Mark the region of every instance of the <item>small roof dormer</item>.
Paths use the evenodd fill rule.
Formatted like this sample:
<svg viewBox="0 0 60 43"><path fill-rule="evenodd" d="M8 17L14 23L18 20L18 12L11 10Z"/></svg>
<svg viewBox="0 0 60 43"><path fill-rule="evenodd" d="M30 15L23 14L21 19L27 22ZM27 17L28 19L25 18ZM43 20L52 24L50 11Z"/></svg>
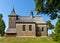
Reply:
<svg viewBox="0 0 60 43"><path fill-rule="evenodd" d="M30 17L33 18L33 11L30 12Z"/></svg>

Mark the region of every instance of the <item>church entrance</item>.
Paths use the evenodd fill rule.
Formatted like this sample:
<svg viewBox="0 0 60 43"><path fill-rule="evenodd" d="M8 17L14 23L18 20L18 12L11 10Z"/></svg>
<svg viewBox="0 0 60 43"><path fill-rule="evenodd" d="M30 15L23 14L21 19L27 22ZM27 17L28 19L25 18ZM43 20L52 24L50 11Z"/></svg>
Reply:
<svg viewBox="0 0 60 43"><path fill-rule="evenodd" d="M36 29L36 36L41 36L41 30L38 26Z"/></svg>

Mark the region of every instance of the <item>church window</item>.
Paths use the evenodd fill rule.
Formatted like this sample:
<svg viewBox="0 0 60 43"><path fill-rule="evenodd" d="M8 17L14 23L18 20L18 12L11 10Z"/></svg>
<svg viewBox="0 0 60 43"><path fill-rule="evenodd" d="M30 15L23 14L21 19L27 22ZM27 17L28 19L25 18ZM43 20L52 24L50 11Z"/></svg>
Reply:
<svg viewBox="0 0 60 43"><path fill-rule="evenodd" d="M32 31L32 25L29 25L29 31Z"/></svg>
<svg viewBox="0 0 60 43"><path fill-rule="evenodd" d="M44 31L44 27L42 27L42 31Z"/></svg>
<svg viewBox="0 0 60 43"><path fill-rule="evenodd" d="M23 25L23 31L25 31L25 25Z"/></svg>

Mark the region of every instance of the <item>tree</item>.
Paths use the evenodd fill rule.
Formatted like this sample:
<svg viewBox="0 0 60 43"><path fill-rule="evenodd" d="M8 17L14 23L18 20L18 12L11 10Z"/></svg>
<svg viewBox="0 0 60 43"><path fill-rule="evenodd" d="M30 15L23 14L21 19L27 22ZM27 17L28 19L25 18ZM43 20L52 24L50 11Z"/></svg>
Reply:
<svg viewBox="0 0 60 43"><path fill-rule="evenodd" d="M55 26L51 24L51 21L47 21L47 23L45 24L47 24L49 29L53 29L54 27Z"/></svg>
<svg viewBox="0 0 60 43"><path fill-rule="evenodd" d="M54 29L54 25L50 23L52 22L51 21L47 21L46 23L48 27L50 30Z"/></svg>
<svg viewBox="0 0 60 43"><path fill-rule="evenodd" d="M2 18L3 18L2 14L0 14L0 32L1 36L3 36L5 32L4 33L5 27L6 27L4 22Z"/></svg>
<svg viewBox="0 0 60 43"><path fill-rule="evenodd" d="M57 12L60 12L60 0L34 0L35 2L35 9L37 12L37 13L41 14L39 13L43 13L49 15L51 20L52 20L56 19L58 15Z"/></svg>
<svg viewBox="0 0 60 43"><path fill-rule="evenodd" d="M59 43L60 43L60 14L58 17L58 20L56 24L55 29L53 34L53 38L55 41L59 41Z"/></svg>

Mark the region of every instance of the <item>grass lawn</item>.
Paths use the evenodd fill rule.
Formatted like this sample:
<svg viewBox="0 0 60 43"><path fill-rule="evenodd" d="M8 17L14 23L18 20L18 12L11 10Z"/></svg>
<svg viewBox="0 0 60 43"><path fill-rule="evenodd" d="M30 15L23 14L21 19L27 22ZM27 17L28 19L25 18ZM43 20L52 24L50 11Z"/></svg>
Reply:
<svg viewBox="0 0 60 43"><path fill-rule="evenodd" d="M51 37L1 37L0 39L0 43L58 43L54 41L53 41Z"/></svg>

